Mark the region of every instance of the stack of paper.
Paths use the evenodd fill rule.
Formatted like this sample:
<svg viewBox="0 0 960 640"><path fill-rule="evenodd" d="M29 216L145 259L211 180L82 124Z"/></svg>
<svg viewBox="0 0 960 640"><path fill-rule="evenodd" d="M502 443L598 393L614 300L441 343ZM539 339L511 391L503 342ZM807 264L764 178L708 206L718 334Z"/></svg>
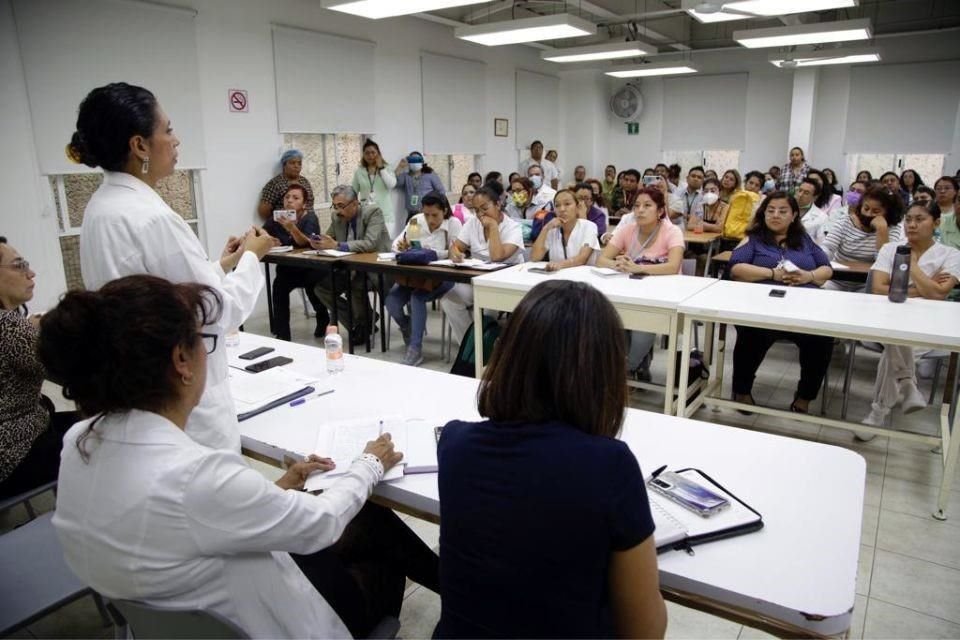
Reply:
<svg viewBox="0 0 960 640"><path fill-rule="evenodd" d="M319 379L302 376L281 367L277 367L258 373L251 373L231 367L229 371L229 381L231 393L238 413L243 414L263 406L273 401L295 392L307 386L313 386L319 393L332 387L324 380L322 384Z"/></svg>

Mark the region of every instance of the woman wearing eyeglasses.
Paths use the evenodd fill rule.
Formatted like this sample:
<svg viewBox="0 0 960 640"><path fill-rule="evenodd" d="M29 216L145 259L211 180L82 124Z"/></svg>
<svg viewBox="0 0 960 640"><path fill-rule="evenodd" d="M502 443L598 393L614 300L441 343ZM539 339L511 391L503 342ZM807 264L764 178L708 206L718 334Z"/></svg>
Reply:
<svg viewBox="0 0 960 640"><path fill-rule="evenodd" d="M40 315L27 316L26 305L33 297L35 275L28 262L0 236L0 379L3 383L0 387L0 500L14 496L57 479L63 433L78 419L76 412L55 413L51 401L41 394L44 371L35 354Z"/></svg>

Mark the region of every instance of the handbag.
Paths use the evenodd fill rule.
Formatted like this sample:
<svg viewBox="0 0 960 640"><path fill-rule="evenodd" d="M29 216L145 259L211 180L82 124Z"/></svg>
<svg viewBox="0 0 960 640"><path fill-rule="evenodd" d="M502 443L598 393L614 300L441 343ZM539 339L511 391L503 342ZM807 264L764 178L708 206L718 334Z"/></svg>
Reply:
<svg viewBox="0 0 960 640"><path fill-rule="evenodd" d="M427 265L439 258L437 252L431 249L423 248L413 248L396 254L395 258L397 265L417 265L422 266ZM439 281L426 277L417 275L399 275L395 277L395 282L401 286L405 286L410 288L431 291L439 284Z"/></svg>

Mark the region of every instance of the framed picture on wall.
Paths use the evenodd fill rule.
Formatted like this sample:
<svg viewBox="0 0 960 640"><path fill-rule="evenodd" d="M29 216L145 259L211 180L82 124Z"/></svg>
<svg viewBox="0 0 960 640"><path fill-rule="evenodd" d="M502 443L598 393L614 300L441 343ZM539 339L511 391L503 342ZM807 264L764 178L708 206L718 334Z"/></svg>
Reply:
<svg viewBox="0 0 960 640"><path fill-rule="evenodd" d="M505 118L494 118L494 135L498 137L508 137L509 121Z"/></svg>

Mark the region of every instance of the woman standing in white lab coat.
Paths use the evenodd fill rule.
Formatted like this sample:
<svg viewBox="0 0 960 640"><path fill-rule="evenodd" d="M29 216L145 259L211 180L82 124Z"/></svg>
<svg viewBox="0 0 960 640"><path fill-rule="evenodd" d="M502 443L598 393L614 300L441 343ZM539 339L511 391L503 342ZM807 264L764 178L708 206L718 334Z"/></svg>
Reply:
<svg viewBox="0 0 960 640"><path fill-rule="evenodd" d="M159 180L174 173L179 143L169 119L150 90L120 82L93 89L80 104L76 131L67 147L67 155L73 161L104 170L104 181L86 206L80 240L81 267L85 286L93 290L116 278L133 274L151 274L176 282L198 282L214 289L223 301L223 311L217 324L204 329L221 337L240 326L252 312L264 280L258 265L273 243L263 229L253 228L241 238L230 237L219 260L210 262L200 241L180 215L173 211L153 189ZM185 431L199 443L215 448L240 451L240 435L235 410L229 390L226 351L222 349L208 360L209 372L206 390Z"/></svg>

